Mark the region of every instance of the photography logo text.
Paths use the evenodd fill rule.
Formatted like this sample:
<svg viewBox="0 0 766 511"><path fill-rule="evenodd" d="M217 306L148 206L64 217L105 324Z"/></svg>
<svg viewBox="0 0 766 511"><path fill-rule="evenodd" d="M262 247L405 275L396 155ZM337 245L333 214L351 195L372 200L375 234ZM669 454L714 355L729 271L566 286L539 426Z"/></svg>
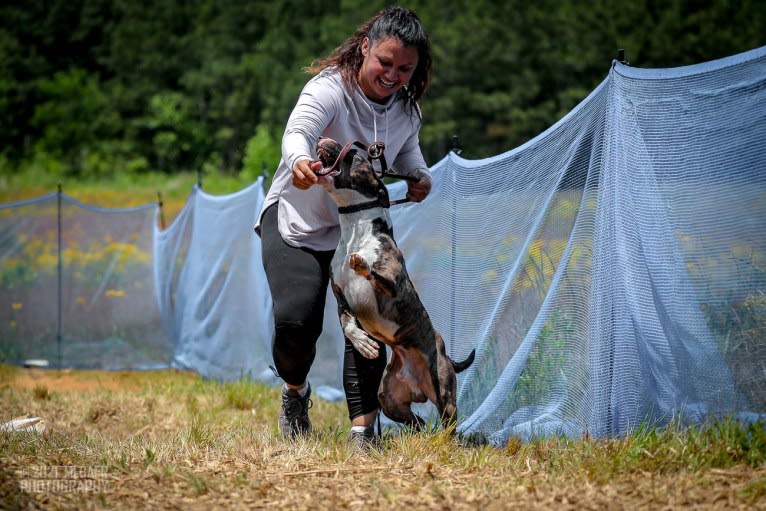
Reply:
<svg viewBox="0 0 766 511"><path fill-rule="evenodd" d="M107 489L107 471L105 466L53 466L39 465L25 468L17 472L20 489L28 493L105 493Z"/></svg>

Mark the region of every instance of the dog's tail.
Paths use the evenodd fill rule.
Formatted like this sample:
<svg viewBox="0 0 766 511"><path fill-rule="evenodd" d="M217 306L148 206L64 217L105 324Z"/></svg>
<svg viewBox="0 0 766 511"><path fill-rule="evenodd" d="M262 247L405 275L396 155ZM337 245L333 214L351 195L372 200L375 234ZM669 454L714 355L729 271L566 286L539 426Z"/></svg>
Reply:
<svg viewBox="0 0 766 511"><path fill-rule="evenodd" d="M473 363L475 356L475 349L473 349L467 358L461 362L457 362L450 359L454 369L456 373L459 373L466 369Z"/></svg>

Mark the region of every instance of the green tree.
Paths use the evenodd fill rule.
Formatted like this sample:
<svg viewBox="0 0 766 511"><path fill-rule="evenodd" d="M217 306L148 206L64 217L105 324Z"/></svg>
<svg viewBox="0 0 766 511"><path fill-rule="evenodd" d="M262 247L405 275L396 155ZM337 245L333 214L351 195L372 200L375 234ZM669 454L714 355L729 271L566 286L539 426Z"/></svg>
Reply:
<svg viewBox="0 0 766 511"><path fill-rule="evenodd" d="M262 124L257 127L254 135L247 141L241 174L251 180L254 180L262 175L270 179L281 159L280 142L278 135L270 131L268 126Z"/></svg>
<svg viewBox="0 0 766 511"><path fill-rule="evenodd" d="M202 169L228 173L260 174L259 161L272 163L279 150L279 135L308 76L302 69L340 44L360 23L390 2L350 0L288 0L243 2L212 0L9 0L0 4L0 149L6 169L44 160L64 172L89 174L112 171L158 169L167 172ZM414 0L406 4L419 14L431 36L434 59L433 82L423 101L424 124L420 139L429 165L437 162L450 150L453 134L460 138L465 158L481 158L507 151L538 135L570 111L606 77L619 48L625 48L630 64L642 67L675 67L714 59L766 45L766 12L757 0L684 0L621 2L614 0L466 1L442 3Z"/></svg>
<svg viewBox="0 0 766 511"><path fill-rule="evenodd" d="M95 77L81 69L73 68L69 70L55 73L51 79L40 78L36 83L36 91L39 99L30 122L30 127L37 130L39 134L33 145L34 151L46 154L62 163L66 174L102 174L110 169L109 159L115 156L109 147L109 141L113 140L120 126L120 119L110 107L110 102L101 89Z"/></svg>

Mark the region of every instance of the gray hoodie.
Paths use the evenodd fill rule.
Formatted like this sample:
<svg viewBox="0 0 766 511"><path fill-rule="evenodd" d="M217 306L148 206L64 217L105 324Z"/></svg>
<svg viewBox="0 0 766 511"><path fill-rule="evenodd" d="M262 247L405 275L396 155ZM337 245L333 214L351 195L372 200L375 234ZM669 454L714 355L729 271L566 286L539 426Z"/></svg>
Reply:
<svg viewBox="0 0 766 511"><path fill-rule="evenodd" d="M290 245L318 250L332 250L336 248L339 236L337 207L328 194L321 186L315 185L304 191L292 185L292 167L300 159L317 160L314 149L319 136L332 138L342 144L357 140L367 145L378 140L385 143L384 155L387 163L399 173L413 175L429 171L419 146L420 112L409 108L403 100L397 100L395 95L384 105L368 100L357 84L352 95L335 68L327 68L311 79L304 87L288 120L282 141L282 157L258 218L255 230L259 235L262 215L266 208L278 201L278 224L281 237Z"/></svg>

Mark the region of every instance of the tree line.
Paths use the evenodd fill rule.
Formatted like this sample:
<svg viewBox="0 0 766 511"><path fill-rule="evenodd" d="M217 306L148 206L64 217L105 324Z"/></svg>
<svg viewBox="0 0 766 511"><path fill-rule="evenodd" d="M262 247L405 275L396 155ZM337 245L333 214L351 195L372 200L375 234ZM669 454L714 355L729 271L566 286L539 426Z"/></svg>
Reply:
<svg viewBox="0 0 766 511"><path fill-rule="evenodd" d="M359 24L390 3L372 0L10 0L0 4L0 172L19 172L30 168L83 178L104 176L115 172L188 171L239 173L254 177L277 166L283 126L308 75L302 69L340 44ZM417 12L430 35L434 60L433 80L421 104L425 117L420 139L429 165L438 162L458 139L464 158L482 158L510 150L545 130L583 100L606 76L619 48L624 48L628 62L639 67L673 67L707 61L759 47L766 43L766 11L759 0L640 0L629 2L610 0L462 0L447 2L416 0L401 3Z"/></svg>

